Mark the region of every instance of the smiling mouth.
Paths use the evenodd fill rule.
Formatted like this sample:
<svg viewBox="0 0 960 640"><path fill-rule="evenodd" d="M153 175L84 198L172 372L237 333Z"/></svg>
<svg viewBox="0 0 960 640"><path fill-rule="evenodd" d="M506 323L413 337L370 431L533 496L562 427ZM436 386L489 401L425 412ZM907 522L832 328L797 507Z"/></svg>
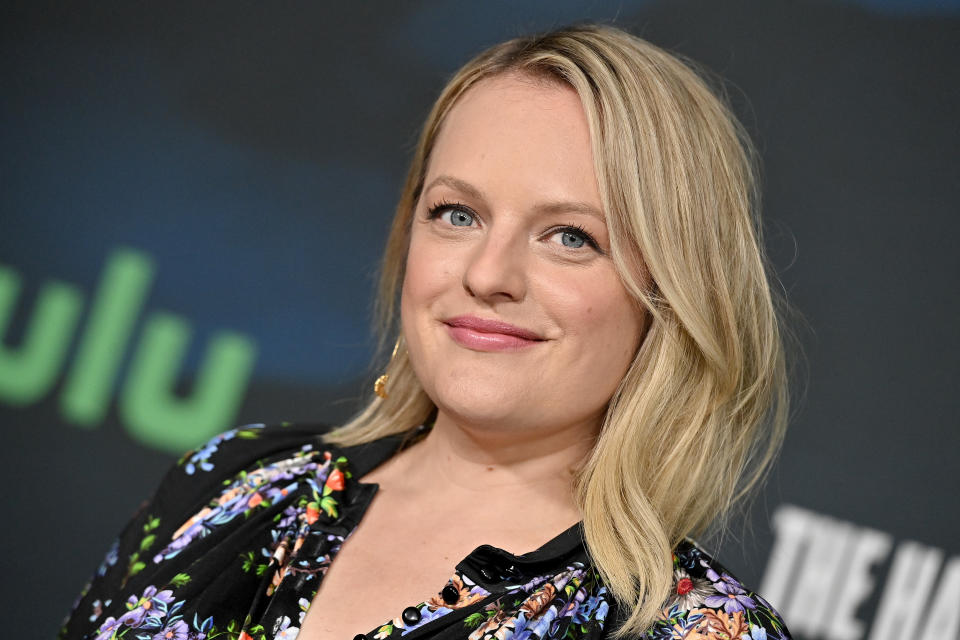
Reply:
<svg viewBox="0 0 960 640"><path fill-rule="evenodd" d="M511 351L531 347L546 340L534 332L501 321L484 319L473 316L459 316L444 321L451 338L460 345L469 349L479 351Z"/></svg>

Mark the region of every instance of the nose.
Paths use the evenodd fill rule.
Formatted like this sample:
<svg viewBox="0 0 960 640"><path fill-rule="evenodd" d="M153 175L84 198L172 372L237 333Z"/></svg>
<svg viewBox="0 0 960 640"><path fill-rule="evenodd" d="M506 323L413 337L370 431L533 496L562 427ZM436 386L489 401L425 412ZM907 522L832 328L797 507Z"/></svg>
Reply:
<svg viewBox="0 0 960 640"><path fill-rule="evenodd" d="M519 301L524 298L527 286L525 241L522 234L503 229L499 232L493 231L485 235L481 241L473 247L463 275L463 286L470 295L490 302L503 301Z"/></svg>

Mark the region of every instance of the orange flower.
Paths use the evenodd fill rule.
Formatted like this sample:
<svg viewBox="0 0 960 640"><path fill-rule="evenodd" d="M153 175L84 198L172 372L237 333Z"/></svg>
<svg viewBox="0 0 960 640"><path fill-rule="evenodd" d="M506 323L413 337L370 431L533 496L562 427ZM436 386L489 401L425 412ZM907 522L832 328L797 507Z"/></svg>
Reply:
<svg viewBox="0 0 960 640"><path fill-rule="evenodd" d="M263 500L263 496L258 492L252 495L248 501L247 508L253 508L259 505Z"/></svg>
<svg viewBox="0 0 960 640"><path fill-rule="evenodd" d="M547 583L544 587L531 595L522 605L520 611L526 612L528 619L532 619L541 614L547 607L553 599L556 594L556 589L553 584Z"/></svg>
<svg viewBox="0 0 960 640"><path fill-rule="evenodd" d="M253 640L255 639L246 632L247 631L242 631L239 636L237 640Z"/></svg>
<svg viewBox="0 0 960 640"><path fill-rule="evenodd" d="M316 502L311 502L307 505L306 516L306 521L308 524L312 524L316 522L319 517L319 510L318 506Z"/></svg>
<svg viewBox="0 0 960 640"><path fill-rule="evenodd" d="M749 626L743 617L743 613L738 611L730 615L722 610L715 610L706 608L692 610L691 613L703 613L702 617L694 629L688 631L688 635L684 636L690 640L717 640L721 638L739 638L749 631Z"/></svg>
<svg viewBox="0 0 960 640"><path fill-rule="evenodd" d="M340 491L344 489L344 477L342 472L338 469L334 469L329 475L325 483L331 490Z"/></svg>

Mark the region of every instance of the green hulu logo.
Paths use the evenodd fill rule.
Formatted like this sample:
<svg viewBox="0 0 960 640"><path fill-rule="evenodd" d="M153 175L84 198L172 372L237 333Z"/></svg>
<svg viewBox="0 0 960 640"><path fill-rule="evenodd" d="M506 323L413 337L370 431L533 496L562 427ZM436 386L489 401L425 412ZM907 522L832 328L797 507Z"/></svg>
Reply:
<svg viewBox="0 0 960 640"><path fill-rule="evenodd" d="M117 400L117 409L124 426L133 438L146 445L176 454L194 446L231 424L241 404L256 358L256 345L249 337L230 331L217 331L208 342L189 397L176 396L174 389L193 330L187 320L171 313L156 311L146 317ZM100 426L108 410L118 374L156 271L150 257L141 252L123 248L110 254L90 306L89 313L59 397L60 411L67 421L85 429ZM19 346L12 348L4 343L22 287L21 277L12 269L0 264L0 401L17 407L36 403L50 392L63 368L84 307L84 297L78 286L50 280L41 287Z"/></svg>

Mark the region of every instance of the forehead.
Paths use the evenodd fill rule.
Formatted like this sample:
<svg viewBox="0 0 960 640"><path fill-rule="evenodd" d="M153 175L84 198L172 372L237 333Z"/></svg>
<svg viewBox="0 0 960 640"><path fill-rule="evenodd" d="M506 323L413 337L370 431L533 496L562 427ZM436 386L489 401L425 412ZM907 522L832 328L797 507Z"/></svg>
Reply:
<svg viewBox="0 0 960 640"><path fill-rule="evenodd" d="M527 74L509 73L486 78L478 82L461 95L447 114L435 142L435 148L446 138L463 135L471 130L482 128L485 134L526 132L529 137L552 138L558 141L564 140L571 145L585 141L589 144L588 123L578 95L572 87L559 81Z"/></svg>
<svg viewBox="0 0 960 640"><path fill-rule="evenodd" d="M526 75L506 74L482 80L465 92L447 114L434 143L427 169L426 185L438 174L450 174L467 181L489 181L495 186L521 186L554 197L574 196L599 203L588 122L579 97L573 88L561 82Z"/></svg>

